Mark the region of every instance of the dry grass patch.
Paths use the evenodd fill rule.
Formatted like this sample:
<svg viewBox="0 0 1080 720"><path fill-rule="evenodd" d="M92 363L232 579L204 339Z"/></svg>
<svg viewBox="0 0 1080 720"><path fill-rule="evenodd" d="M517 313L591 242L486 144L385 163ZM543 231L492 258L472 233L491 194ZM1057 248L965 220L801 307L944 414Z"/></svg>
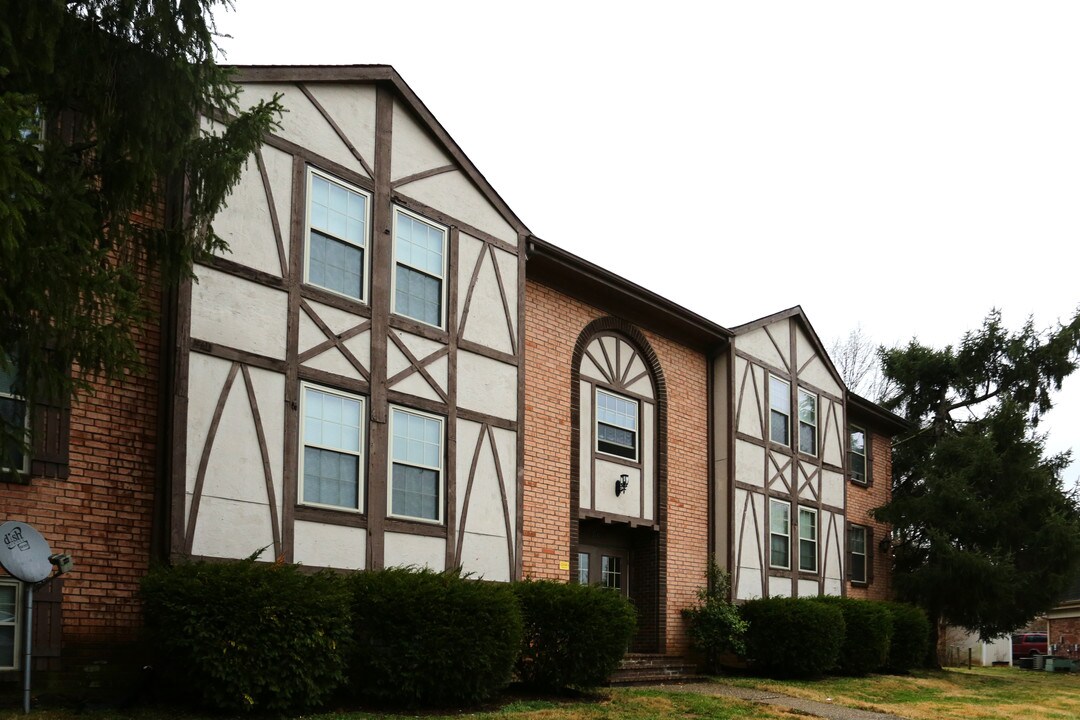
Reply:
<svg viewBox="0 0 1080 720"><path fill-rule="evenodd" d="M742 678L724 680L733 684L787 694L792 696L864 709L891 713L915 720L1010 720L1017 718L1036 720L1073 720L1080 717L1080 675L1024 671L1014 668L975 668L938 671L918 671L906 676L877 675L861 678L826 678L814 681L782 681Z"/></svg>

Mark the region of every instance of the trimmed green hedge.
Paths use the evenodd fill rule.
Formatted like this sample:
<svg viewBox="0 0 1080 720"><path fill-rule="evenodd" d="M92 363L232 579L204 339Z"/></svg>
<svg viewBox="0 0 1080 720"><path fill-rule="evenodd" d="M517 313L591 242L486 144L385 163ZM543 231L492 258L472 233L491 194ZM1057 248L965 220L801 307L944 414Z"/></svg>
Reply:
<svg viewBox="0 0 1080 720"><path fill-rule="evenodd" d="M346 651L349 639L349 595L341 577L330 573L302 574L296 566L258 564L252 560L218 563L189 563L153 568L141 583L148 639L157 653L158 677L166 678L178 696L215 710L230 712L259 711L293 711L317 706L339 687L345 679Z"/></svg>
<svg viewBox="0 0 1080 720"><path fill-rule="evenodd" d="M753 668L765 674L777 677L804 677L821 675L836 668L845 633L844 615L840 608L832 604L803 598L765 598L748 601L741 608L742 617L749 625L746 636L747 654Z"/></svg>
<svg viewBox="0 0 1080 720"><path fill-rule="evenodd" d="M455 572L395 568L379 571L360 572L350 576L353 645L349 673L353 691L365 700L400 707L433 706L441 707L474 704L489 699L509 682L522 637L522 621L511 586L462 577Z"/></svg>
<svg viewBox="0 0 1080 720"><path fill-rule="evenodd" d="M890 614L892 623L892 637L885 667L889 671L902 673L923 665L928 651L931 626L925 612L916 606L898 602L881 603Z"/></svg>
<svg viewBox="0 0 1080 720"><path fill-rule="evenodd" d="M604 684L625 653L636 627L636 614L632 605L617 592L594 585L567 584L549 581L523 581L513 586L521 608L525 631L517 668L518 677L527 687L545 691L558 691L565 688L588 688Z"/></svg>
<svg viewBox="0 0 1080 720"><path fill-rule="evenodd" d="M843 614L845 631L836 670L840 675L861 676L879 670L885 665L889 650L892 631L891 613L882 603L835 596L822 596L812 600L839 608Z"/></svg>

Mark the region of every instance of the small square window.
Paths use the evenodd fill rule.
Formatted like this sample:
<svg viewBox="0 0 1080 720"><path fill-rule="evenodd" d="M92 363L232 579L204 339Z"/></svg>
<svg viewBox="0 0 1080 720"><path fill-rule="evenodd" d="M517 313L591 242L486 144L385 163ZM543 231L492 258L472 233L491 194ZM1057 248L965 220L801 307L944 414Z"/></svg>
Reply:
<svg viewBox="0 0 1080 720"><path fill-rule="evenodd" d="M637 461L638 435L638 402L597 388L596 393L596 425L597 451Z"/></svg>
<svg viewBox="0 0 1080 720"><path fill-rule="evenodd" d="M442 472L443 468L443 419L416 411L393 408L391 416L391 458L392 462L389 498L389 514L394 516L442 523L443 509Z"/></svg>
<svg viewBox="0 0 1080 720"><path fill-rule="evenodd" d="M790 503L776 500L770 500L770 567L785 569L790 569Z"/></svg>
<svg viewBox="0 0 1080 720"><path fill-rule="evenodd" d="M804 453L812 455L817 455L817 418L818 396L799 387L798 394L799 434L799 450Z"/></svg>
<svg viewBox="0 0 1080 720"><path fill-rule="evenodd" d="M370 200L369 194L313 169L308 170L307 238L305 276L306 282L361 301L366 297L368 219Z"/></svg>
<svg viewBox="0 0 1080 720"><path fill-rule="evenodd" d="M400 208L394 209L395 266L393 304L395 313L437 327L443 327L445 284L447 232L445 228Z"/></svg>
<svg viewBox="0 0 1080 720"><path fill-rule="evenodd" d="M770 434L771 441L790 447L790 420L791 408L790 383L774 376L770 375L769 380Z"/></svg>
<svg viewBox="0 0 1080 720"><path fill-rule="evenodd" d="M303 449L301 475L302 481L301 497L303 503L359 511L362 507L363 450L364 400L356 396L303 384L301 401Z"/></svg>
<svg viewBox="0 0 1080 720"><path fill-rule="evenodd" d="M817 510L799 507L799 570L803 572L818 572L817 550L818 541Z"/></svg>

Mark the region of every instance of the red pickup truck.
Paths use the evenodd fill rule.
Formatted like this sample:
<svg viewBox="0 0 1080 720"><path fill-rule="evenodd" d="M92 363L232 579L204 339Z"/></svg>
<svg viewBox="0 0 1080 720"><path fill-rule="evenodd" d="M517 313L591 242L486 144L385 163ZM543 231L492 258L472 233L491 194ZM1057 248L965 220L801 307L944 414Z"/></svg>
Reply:
<svg viewBox="0 0 1080 720"><path fill-rule="evenodd" d="M1048 653L1048 637L1046 633L1035 632L1037 633L1017 633L1012 636L1012 652L1014 660L1021 657L1037 655L1044 655Z"/></svg>

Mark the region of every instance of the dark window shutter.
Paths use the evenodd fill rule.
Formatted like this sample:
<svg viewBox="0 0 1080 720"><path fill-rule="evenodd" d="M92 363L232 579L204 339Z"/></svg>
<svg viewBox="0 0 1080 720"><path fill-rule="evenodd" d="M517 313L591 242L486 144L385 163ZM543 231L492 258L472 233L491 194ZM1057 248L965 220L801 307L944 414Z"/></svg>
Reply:
<svg viewBox="0 0 1080 720"><path fill-rule="evenodd" d="M875 545L873 527L866 527L866 580L868 584L873 582L874 576L873 570L874 566L874 555Z"/></svg>
<svg viewBox="0 0 1080 720"><path fill-rule="evenodd" d="M873 435L869 430L865 430L866 435L865 450L866 454L865 459L865 479L867 487L873 485Z"/></svg>
<svg viewBox="0 0 1080 720"><path fill-rule="evenodd" d="M60 401L39 400L35 405L32 418L33 442L31 466L31 476L42 477L66 479L69 475L69 451L70 401L66 398Z"/></svg>
<svg viewBox="0 0 1080 720"><path fill-rule="evenodd" d="M845 572L846 578L849 582L853 581L852 556L850 542L852 526L852 522L846 522L846 530L845 547L847 548L846 559L846 570Z"/></svg>
<svg viewBox="0 0 1080 720"><path fill-rule="evenodd" d="M56 577L34 591L33 604L32 652L35 670L44 671L60 669L58 665L62 647L62 600L64 579Z"/></svg>

